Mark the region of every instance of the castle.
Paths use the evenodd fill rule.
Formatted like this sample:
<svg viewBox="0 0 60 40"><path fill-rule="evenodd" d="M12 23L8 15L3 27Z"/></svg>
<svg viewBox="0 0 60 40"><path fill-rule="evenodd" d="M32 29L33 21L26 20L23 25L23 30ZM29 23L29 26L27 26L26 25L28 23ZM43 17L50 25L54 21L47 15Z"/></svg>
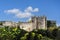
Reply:
<svg viewBox="0 0 60 40"><path fill-rule="evenodd" d="M21 22L20 24L20 28L28 31L32 31L34 29L47 29L47 21L45 16L40 16L42 17L36 16L38 17L34 16L32 17L31 18L31 22Z"/></svg>
<svg viewBox="0 0 60 40"><path fill-rule="evenodd" d="M22 29L23 29L27 31L32 31L34 29L47 29L47 18L44 16L35 16L31 17L31 18L30 22L19 22L17 23L9 21L1 21L0 24L1 22L3 26L6 26L15 27L19 26L21 30ZM53 22L52 24L53 24L57 22Z"/></svg>

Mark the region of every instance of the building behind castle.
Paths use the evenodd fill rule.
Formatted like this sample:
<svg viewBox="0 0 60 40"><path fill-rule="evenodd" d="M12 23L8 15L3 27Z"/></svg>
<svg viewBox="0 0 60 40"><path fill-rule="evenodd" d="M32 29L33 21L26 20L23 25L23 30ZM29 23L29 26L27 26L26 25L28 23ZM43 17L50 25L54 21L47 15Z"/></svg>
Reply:
<svg viewBox="0 0 60 40"><path fill-rule="evenodd" d="M2 26L6 26L13 27L18 27L19 25L20 29L23 29L27 31L32 31L34 29L47 29L48 27L47 22L48 24L47 19L45 16L34 16L32 17L31 18L30 22L19 22L17 23L9 21L1 21L0 23L2 23ZM56 22L54 22L51 24L55 23L56 25Z"/></svg>

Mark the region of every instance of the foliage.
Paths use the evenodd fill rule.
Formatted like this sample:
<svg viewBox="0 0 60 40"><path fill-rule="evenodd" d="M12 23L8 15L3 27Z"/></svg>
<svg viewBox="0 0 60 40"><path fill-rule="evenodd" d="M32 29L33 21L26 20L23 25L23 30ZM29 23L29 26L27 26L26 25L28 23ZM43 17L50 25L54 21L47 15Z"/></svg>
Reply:
<svg viewBox="0 0 60 40"><path fill-rule="evenodd" d="M0 25L2 25L2 22L0 22Z"/></svg>
<svg viewBox="0 0 60 40"><path fill-rule="evenodd" d="M55 39L57 35L57 31L59 30L55 29L53 31L47 30L37 29L39 30L34 30L30 32L28 32L19 28L20 27L10 27L6 26L8 27L1 27L0 30L0 40L51 40Z"/></svg>

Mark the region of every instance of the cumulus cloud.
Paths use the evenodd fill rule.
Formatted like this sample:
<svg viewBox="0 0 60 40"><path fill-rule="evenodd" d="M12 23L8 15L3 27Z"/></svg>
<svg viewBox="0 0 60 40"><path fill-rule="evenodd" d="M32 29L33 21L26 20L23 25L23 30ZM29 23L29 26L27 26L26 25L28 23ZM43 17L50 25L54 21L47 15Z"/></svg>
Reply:
<svg viewBox="0 0 60 40"><path fill-rule="evenodd" d="M38 8L34 8L34 10L30 5L26 10L25 8L25 12L38 12L40 10Z"/></svg>
<svg viewBox="0 0 60 40"><path fill-rule="evenodd" d="M57 24L57 26L60 26L60 24Z"/></svg>
<svg viewBox="0 0 60 40"><path fill-rule="evenodd" d="M13 8L15 9L5 10L4 12L15 14L21 12L19 11L21 10L17 9Z"/></svg>
<svg viewBox="0 0 60 40"><path fill-rule="evenodd" d="M27 22L31 21L31 18L28 18Z"/></svg>
<svg viewBox="0 0 60 40"><path fill-rule="evenodd" d="M39 10L40 9L36 8L35 7L34 12L38 12Z"/></svg>
<svg viewBox="0 0 60 40"><path fill-rule="evenodd" d="M38 8L34 8L34 9L30 6L28 7L23 11L20 10L15 8L13 9L8 10L4 10L5 13L8 13L13 14L17 17L21 18L25 18L33 16L32 12L38 12L40 10Z"/></svg>
<svg viewBox="0 0 60 40"><path fill-rule="evenodd" d="M28 12L23 12L25 13L18 13L16 16L20 18L25 18L30 17L34 14L32 14Z"/></svg>

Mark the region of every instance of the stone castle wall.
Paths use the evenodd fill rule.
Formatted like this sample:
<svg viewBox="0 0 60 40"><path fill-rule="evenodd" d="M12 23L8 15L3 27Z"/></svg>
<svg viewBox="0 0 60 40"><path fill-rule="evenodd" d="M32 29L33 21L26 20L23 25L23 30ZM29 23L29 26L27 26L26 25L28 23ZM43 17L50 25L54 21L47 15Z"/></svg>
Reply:
<svg viewBox="0 0 60 40"><path fill-rule="evenodd" d="M42 17L32 17L31 20L33 22L28 23L30 22L24 22L20 24L20 28L28 31L32 31L34 29L47 29L47 21L45 16L40 16Z"/></svg>
<svg viewBox="0 0 60 40"><path fill-rule="evenodd" d="M24 22L18 23L7 21L3 22L3 26L10 26L14 27L18 26L22 29L26 30L27 31L32 31L34 29L47 29L47 21L45 16L36 16L38 17L34 16L32 17L31 18L31 22Z"/></svg>
<svg viewBox="0 0 60 40"><path fill-rule="evenodd" d="M42 17L37 16L39 17L32 17L32 22L35 24L33 24L36 29L47 29L47 21L45 16L40 16Z"/></svg>
<svg viewBox="0 0 60 40"><path fill-rule="evenodd" d="M33 28L33 23L23 22L25 23L22 23L19 25L21 29L23 29L27 31L32 31L33 30L32 26Z"/></svg>

